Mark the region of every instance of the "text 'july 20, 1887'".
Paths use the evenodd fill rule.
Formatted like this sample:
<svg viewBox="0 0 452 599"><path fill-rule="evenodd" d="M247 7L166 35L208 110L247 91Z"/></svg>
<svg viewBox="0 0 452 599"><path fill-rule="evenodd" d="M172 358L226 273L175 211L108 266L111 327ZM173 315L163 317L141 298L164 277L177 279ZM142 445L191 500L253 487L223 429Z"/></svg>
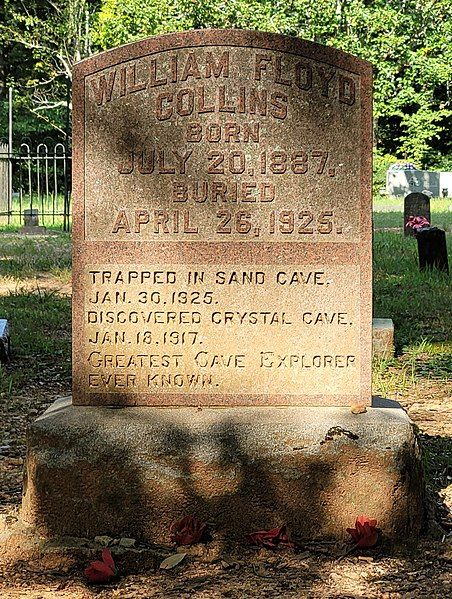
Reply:
<svg viewBox="0 0 452 599"><path fill-rule="evenodd" d="M371 174L365 139L370 138L370 70L364 63L336 50L276 35L239 32L187 32L139 42L81 62L74 78L74 143L83 159L75 168L74 257L74 337L78 348L74 356L74 401L80 403L109 403L121 405L341 405L370 400L370 220L370 198L365 185Z"/></svg>

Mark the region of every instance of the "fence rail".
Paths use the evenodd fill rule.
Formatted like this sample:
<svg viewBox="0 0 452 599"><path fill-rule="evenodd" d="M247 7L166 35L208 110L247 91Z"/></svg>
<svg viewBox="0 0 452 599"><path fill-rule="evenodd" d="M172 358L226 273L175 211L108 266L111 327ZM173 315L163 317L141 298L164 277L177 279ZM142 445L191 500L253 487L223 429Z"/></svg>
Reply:
<svg viewBox="0 0 452 599"><path fill-rule="evenodd" d="M30 143L23 141L16 150L11 152L6 144L0 143L0 224L23 225L24 210L29 209L33 211L37 209L39 214L39 224L46 226L55 226L60 227L65 231L69 231L71 226L71 156L66 147L63 143L40 143L33 149Z"/></svg>

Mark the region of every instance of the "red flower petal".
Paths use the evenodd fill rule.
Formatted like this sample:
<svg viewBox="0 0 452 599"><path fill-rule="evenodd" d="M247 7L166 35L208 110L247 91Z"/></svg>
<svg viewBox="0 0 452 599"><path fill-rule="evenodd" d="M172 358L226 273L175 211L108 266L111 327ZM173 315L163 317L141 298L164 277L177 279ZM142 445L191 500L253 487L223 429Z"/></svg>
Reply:
<svg viewBox="0 0 452 599"><path fill-rule="evenodd" d="M84 572L86 577L90 582L97 583L102 583L109 582L114 575L114 573L108 565L101 561L95 560Z"/></svg>
<svg viewBox="0 0 452 599"><path fill-rule="evenodd" d="M356 519L355 526L358 523L362 525L367 524L372 528L376 527L377 523L377 521L378 520L369 518L363 514Z"/></svg>
<svg viewBox="0 0 452 599"><path fill-rule="evenodd" d="M284 524L283 526L268 530L258 531L248 535L248 539L251 544L263 546L271 548L283 547L284 548L292 549L294 545L290 540L286 531L286 527Z"/></svg>
<svg viewBox="0 0 452 599"><path fill-rule="evenodd" d="M102 559L105 564L113 571L113 574L116 570L116 566L111 553L109 549L105 548L102 552Z"/></svg>
<svg viewBox="0 0 452 599"><path fill-rule="evenodd" d="M201 541L205 533L207 525L196 518L192 516L186 516L179 521L173 522L170 527L171 541L179 545L189 545L197 543Z"/></svg>
<svg viewBox="0 0 452 599"><path fill-rule="evenodd" d="M360 515L355 522L355 529L347 528L346 530L352 537L357 547L365 548L374 546L378 540L378 530L376 529L377 521L364 515Z"/></svg>

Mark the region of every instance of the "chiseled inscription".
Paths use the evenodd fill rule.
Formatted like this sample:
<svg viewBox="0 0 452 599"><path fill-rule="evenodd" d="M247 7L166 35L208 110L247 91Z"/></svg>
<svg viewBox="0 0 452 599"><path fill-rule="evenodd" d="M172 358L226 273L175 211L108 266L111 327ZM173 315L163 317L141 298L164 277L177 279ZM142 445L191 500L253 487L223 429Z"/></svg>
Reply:
<svg viewBox="0 0 452 599"><path fill-rule="evenodd" d="M142 57L88 76L85 89L85 236L87 240L211 241L290 242L360 242L360 133L361 129L360 76L307 57L276 51L218 46L217 48L182 48Z"/></svg>
<svg viewBox="0 0 452 599"><path fill-rule="evenodd" d="M325 394L340 395L359 382L359 311L352 294L341 293L341 282L346 277L348 288L359 289L359 268L352 266L290 265L263 265L248 267L241 265L153 265L130 264L114 266L97 264L84 268L84 328L83 367L86 391L94 393L148 393L271 394L278 395L283 388L286 395L316 395L320 384Z"/></svg>

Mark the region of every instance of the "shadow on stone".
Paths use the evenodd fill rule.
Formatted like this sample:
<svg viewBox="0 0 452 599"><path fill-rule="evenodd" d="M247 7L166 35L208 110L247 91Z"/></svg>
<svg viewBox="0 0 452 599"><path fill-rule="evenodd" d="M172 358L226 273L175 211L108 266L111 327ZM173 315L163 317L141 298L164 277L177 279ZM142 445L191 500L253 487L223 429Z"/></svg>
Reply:
<svg viewBox="0 0 452 599"><path fill-rule="evenodd" d="M352 526L357 515L365 513L377 518L388 538L418 534L423 516L422 474L415 435L403 410L372 408L357 417L345 408L248 408L214 409L140 407L117 409L72 406L69 400L59 400L56 405L33 424L29 432L26 482L22 517L45 537L66 535L91 538L98 535L125 536L156 543L169 542L169 525L175 520L190 514L210 523L215 537L241 540L255 530L286 524L299 539L344 538L346 526Z"/></svg>

